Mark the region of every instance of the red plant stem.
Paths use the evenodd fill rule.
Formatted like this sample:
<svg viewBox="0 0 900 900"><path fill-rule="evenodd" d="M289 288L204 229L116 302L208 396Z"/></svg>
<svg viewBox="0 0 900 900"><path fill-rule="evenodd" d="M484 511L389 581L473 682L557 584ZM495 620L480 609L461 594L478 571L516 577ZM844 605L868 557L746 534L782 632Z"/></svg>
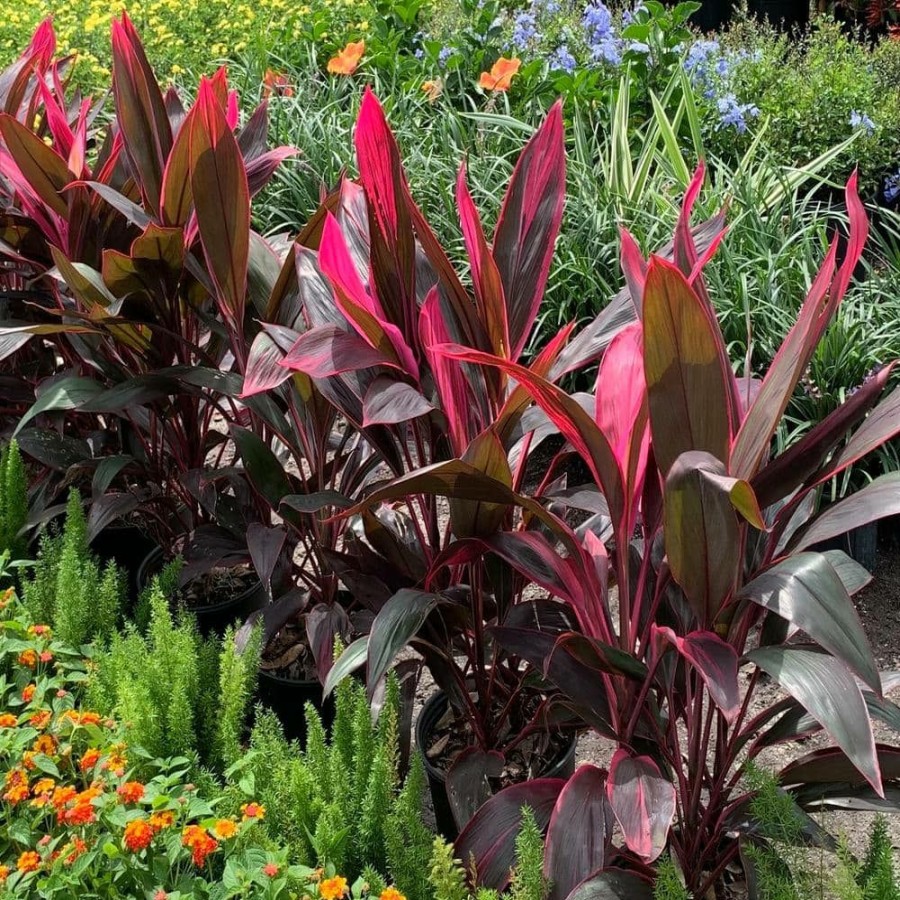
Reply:
<svg viewBox="0 0 900 900"><path fill-rule="evenodd" d="M700 897L705 897L709 891L713 888L730 863L739 854L739 844L735 841L724 854L716 867L702 884L700 888L695 892L695 896Z"/></svg>

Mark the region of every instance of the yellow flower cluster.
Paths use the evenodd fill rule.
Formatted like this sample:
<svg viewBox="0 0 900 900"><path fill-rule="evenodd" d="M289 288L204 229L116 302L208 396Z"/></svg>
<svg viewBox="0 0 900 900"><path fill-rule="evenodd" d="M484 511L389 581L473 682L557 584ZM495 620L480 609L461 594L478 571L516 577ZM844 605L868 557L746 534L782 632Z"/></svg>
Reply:
<svg viewBox="0 0 900 900"><path fill-rule="evenodd" d="M59 55L76 54L75 79L84 89L106 88L110 65L110 22L125 8L142 37L150 61L162 82L206 73L218 62L248 53L264 58L272 51L280 53L314 33L322 40L326 31L343 31L350 37L367 29L368 23L360 13L369 9L351 0L318 0L317 4L299 5L293 0L108 0L21 0L9 4L0 20L0 69L19 56L39 23L51 15L57 35Z"/></svg>

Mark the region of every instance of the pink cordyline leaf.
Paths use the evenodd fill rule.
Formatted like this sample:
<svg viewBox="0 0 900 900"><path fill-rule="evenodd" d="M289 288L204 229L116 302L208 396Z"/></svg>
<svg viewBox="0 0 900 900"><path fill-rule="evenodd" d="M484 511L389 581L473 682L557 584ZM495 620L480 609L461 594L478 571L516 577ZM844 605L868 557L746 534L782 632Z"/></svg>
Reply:
<svg viewBox="0 0 900 900"><path fill-rule="evenodd" d="M485 237L479 215L466 184L466 170L464 164L460 168L457 183L457 200L464 239L469 260L479 314L486 328L493 352L498 356L510 358L510 340L506 304L501 276Z"/></svg>
<svg viewBox="0 0 900 900"><path fill-rule="evenodd" d="M771 440L797 384L808 366L817 345L842 300L861 255L868 233L868 220L857 191L857 176L854 172L847 184L846 193L850 229L844 262L835 276L834 272L837 250L837 240L833 241L822 267L812 285L797 320L780 347L746 416L734 441L730 461L731 473L740 478L751 479L759 472L769 451Z"/></svg>
<svg viewBox="0 0 900 900"><path fill-rule="evenodd" d="M632 757L625 749L618 749L612 758L607 784L607 797L630 850L648 862L656 860L665 848L675 811L675 788L663 775L654 761L648 756Z"/></svg>
<svg viewBox="0 0 900 900"><path fill-rule="evenodd" d="M641 315L648 264L642 255L636 241L627 229L620 227L620 263L631 299L639 316Z"/></svg>
<svg viewBox="0 0 900 900"><path fill-rule="evenodd" d="M141 190L147 208L154 214L158 212L164 167L172 146L172 132L162 95L147 59L139 37L127 14L123 11L121 20L112 21L113 88L117 117L133 176Z"/></svg>
<svg viewBox="0 0 900 900"><path fill-rule="evenodd" d="M524 349L541 303L563 213L566 174L564 131L561 101L557 101L519 156L505 196L494 235L492 253L502 281L507 310L508 329L511 343L510 358L516 361Z"/></svg>
<svg viewBox="0 0 900 900"><path fill-rule="evenodd" d="M739 712L742 700L738 679L739 660L734 648L710 631L694 631L684 637L677 636L671 628L652 625L650 638L654 641L662 639L671 644L684 659L698 671L712 699L729 723L733 722Z"/></svg>
<svg viewBox="0 0 900 900"><path fill-rule="evenodd" d="M236 140L225 119L225 115L209 80L202 80L196 103L197 112L191 123L190 146L192 191L200 238L216 288L220 308L234 330L242 331L246 299L250 236L250 200L246 172Z"/></svg>
<svg viewBox="0 0 900 900"><path fill-rule="evenodd" d="M319 265L334 287L336 301L351 327L384 357L395 360L397 365L417 381L419 376L418 366L411 350L399 328L387 319L378 300L364 285L352 260L338 222L329 211L323 228L318 257Z"/></svg>

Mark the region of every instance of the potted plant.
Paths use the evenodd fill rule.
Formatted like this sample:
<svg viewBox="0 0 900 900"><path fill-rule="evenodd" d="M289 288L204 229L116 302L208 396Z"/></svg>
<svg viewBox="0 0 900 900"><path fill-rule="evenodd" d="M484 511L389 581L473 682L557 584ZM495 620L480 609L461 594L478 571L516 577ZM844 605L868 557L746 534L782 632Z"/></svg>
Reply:
<svg viewBox="0 0 900 900"><path fill-rule="evenodd" d="M742 780L748 766L765 748L824 732L830 745L791 761L777 775L804 842L828 847L836 844L808 812L852 799L854 809L882 808L898 749L874 743L872 720L897 724L900 709L884 697L896 681L878 668L850 599L871 577L841 551L813 552L814 544L900 509L900 478L890 473L814 516L816 488L900 432L900 390L881 398L891 366L874 377L793 446L772 456L772 440L791 395L844 295L865 242L868 223L852 177L847 187L850 229L843 263L837 268L834 243L790 332L761 383L735 377L701 271L710 254L699 255L686 228L691 205L703 181L699 169L676 232L675 264L640 257L632 240L624 235L623 265L636 290L638 321L614 339L599 367L595 416L537 374L504 360L450 346L449 357L503 369L524 386L586 461L609 506L611 539L563 544L553 565L515 559L515 566L569 605L579 626L561 637L515 623L491 630L496 642L539 666L597 730L617 744L609 769L583 765L571 780L542 779L498 793L478 812L456 844L457 855L473 859L481 882L500 888L507 881L510 846L498 837L497 822L516 822L525 803L548 831L545 870L559 897L626 888L629 896L650 896L655 861L667 849L692 896L707 896L735 864L753 878L753 848L769 845L750 810L754 791ZM764 675L784 691L753 712ZM618 587L615 609L608 586Z"/></svg>

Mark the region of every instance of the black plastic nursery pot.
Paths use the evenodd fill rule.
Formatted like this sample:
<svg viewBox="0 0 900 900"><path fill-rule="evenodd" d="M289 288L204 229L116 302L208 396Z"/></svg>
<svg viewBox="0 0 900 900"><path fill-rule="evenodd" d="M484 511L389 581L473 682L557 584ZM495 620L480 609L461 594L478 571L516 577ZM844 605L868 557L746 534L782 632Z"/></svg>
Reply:
<svg viewBox="0 0 900 900"><path fill-rule="evenodd" d="M430 735L447 710L448 700L444 692L440 691L431 696L424 704L417 718L415 729L416 744L423 753L424 764L431 794L437 829L446 840L453 841L458 835L460 830L454 818L448 795L445 772L432 764L424 754L424 748L428 746ZM577 734L573 733L565 748L554 758L546 762L539 774L540 777L568 778L574 774L577 742Z"/></svg>
<svg viewBox="0 0 900 900"><path fill-rule="evenodd" d="M838 536L814 545L811 549L818 551L835 550L841 550L870 572L875 570L879 533L878 522L871 522Z"/></svg>
<svg viewBox="0 0 900 900"><path fill-rule="evenodd" d="M323 698L323 685L317 680L302 680L286 677L261 668L258 675L257 696L260 702L274 713L280 721L287 740L297 740L303 748L306 743L307 729L305 713L305 705L310 702L319 714L326 732L330 733L336 714L334 694L330 694L327 698Z"/></svg>
<svg viewBox="0 0 900 900"><path fill-rule="evenodd" d="M236 596L224 601L203 606L191 606L191 611L196 617L200 632L205 635L215 634L222 636L228 627L236 622L243 623L251 613L261 608L266 602L265 588L260 580L256 579L248 588ZM153 577L160 572L164 564L163 550L157 547L147 555L140 567L137 578L137 586L139 594L148 585Z"/></svg>
<svg viewBox="0 0 900 900"><path fill-rule="evenodd" d="M99 532L91 543L91 548L103 562L113 562L127 573L129 599L134 602L139 594L138 579L142 565L149 555L158 549L154 541L136 525L121 524L108 526Z"/></svg>

